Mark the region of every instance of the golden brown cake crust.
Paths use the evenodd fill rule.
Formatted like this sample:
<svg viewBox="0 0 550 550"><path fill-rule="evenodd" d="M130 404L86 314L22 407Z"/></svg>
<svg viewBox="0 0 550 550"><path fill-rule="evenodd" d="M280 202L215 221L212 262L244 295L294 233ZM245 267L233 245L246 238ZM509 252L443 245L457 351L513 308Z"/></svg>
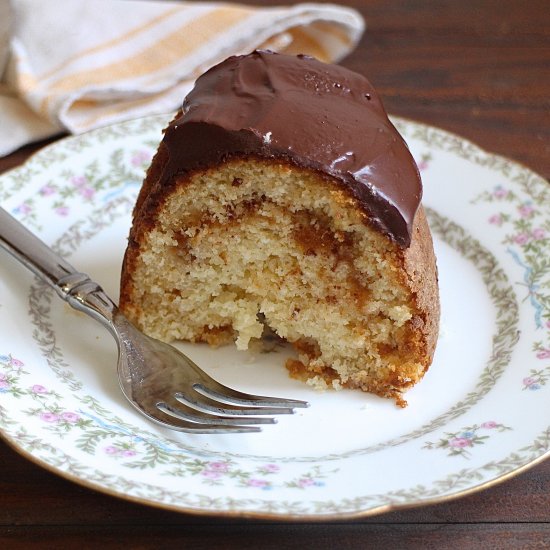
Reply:
<svg viewBox="0 0 550 550"><path fill-rule="evenodd" d="M416 305L422 321L421 331L425 337L425 354L431 364L435 350L439 331L440 309L438 277L437 266L433 246L432 237L423 207L419 206L413 226L413 234L410 247L404 250L403 256L404 260L403 268L409 279L409 286L416 299Z"/></svg>
<svg viewBox="0 0 550 550"><path fill-rule="evenodd" d="M140 236L144 234L147 229L151 229L155 223L155 215L161 205L160 190L158 186L163 169L167 159L167 153L162 141L148 169L133 210L132 217L132 224L129 235L127 248L124 256L121 274L120 297L119 308L132 318L138 317L133 308L132 301L133 288L132 273L135 272L137 257L139 253L139 246ZM167 188L164 192L166 198ZM154 201L153 197L158 197Z"/></svg>

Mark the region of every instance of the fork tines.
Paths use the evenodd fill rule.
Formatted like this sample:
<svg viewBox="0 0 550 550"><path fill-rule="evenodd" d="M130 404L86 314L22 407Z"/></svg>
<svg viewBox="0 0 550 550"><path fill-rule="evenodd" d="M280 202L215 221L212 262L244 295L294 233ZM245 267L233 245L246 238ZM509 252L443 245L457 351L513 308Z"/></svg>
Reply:
<svg viewBox="0 0 550 550"><path fill-rule="evenodd" d="M173 405L163 402L157 403L157 408L164 413L172 417L169 422L172 428L182 431L194 433L245 433L262 431L258 425L276 423L276 419L270 416L282 414L293 414L295 408L307 408L310 404L300 400L258 396L237 391L216 382L215 388L207 387L199 383L193 385L194 392L178 392L174 395L175 401Z"/></svg>

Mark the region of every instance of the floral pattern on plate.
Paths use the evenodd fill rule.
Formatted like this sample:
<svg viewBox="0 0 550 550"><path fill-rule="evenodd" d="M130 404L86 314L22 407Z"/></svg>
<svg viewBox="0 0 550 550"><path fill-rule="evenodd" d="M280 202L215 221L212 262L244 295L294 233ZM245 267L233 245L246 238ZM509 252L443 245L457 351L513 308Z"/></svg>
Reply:
<svg viewBox="0 0 550 550"><path fill-rule="evenodd" d="M395 119L416 158L425 183L425 203L436 242L441 278L443 322L437 357L425 380L412 391L408 409L396 411L387 401L354 392L316 393L287 379L280 367L281 351L245 360L232 349L222 351L229 368L216 368L220 358L212 351L191 347L211 373L244 384L260 384L265 376L282 394L311 400L311 409L258 434L202 438L155 428L125 404L114 380L113 354L103 334L68 310L46 287L25 276L13 261L0 264L0 434L22 454L72 480L117 496L181 511L291 519L331 519L372 514L400 506L418 505L485 487L546 457L550 451L550 384L550 253L550 190L545 180L513 162L486 153L463 139L428 126ZM141 179L169 117L148 117L62 140L44 149L21 167L0 177L0 199L3 205L64 256L88 269L116 294L117 265L123 253L129 218Z"/></svg>
<svg viewBox="0 0 550 550"><path fill-rule="evenodd" d="M500 432L512 429L494 421L485 421L478 425L468 426L457 432L451 433L445 433L445 436L435 443L430 442L426 442L423 448L428 449L442 449L446 450L448 456L459 456L467 458L471 455L473 449L478 445L485 444L490 437L487 431Z"/></svg>

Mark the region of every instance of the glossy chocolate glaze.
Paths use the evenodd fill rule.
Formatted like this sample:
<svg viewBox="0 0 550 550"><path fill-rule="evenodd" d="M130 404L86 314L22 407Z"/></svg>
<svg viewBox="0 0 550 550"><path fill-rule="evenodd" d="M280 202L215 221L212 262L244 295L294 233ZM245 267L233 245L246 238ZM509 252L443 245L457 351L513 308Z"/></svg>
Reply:
<svg viewBox="0 0 550 550"><path fill-rule="evenodd" d="M367 213L371 223L386 233L403 247L409 247L414 216L421 201L422 188L418 170L405 142L391 123L372 85L362 76L337 65L328 65L306 56L288 56L265 51L256 51L248 55L230 57L201 76L183 103L182 114L171 123L165 132L164 142L167 148L168 160L161 177L161 184L169 182L176 175L215 165L231 157L255 156L260 158L279 159L330 175L346 186Z"/></svg>

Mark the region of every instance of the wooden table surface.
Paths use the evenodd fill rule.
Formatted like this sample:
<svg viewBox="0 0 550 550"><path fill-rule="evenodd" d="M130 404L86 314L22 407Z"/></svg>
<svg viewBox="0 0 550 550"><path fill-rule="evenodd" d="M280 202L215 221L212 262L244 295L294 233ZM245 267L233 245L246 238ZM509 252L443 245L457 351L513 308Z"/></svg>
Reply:
<svg viewBox="0 0 550 550"><path fill-rule="evenodd" d="M546 461L504 483L460 499L420 508L398 511L375 517L332 523L293 523L220 519L179 514L129 503L77 486L23 459L0 441L0 548L118 548L125 544L130 548L241 548L458 548L550 548L550 461ZM347 4L360 10L369 24L363 40L343 64L368 76L382 96L389 112L437 126L464 136L488 150L511 158L550 178L550 2L546 0L347 0ZM19 164L42 145L37 143L0 160L0 172ZM257 0L243 3L273 5L277 2Z"/></svg>

